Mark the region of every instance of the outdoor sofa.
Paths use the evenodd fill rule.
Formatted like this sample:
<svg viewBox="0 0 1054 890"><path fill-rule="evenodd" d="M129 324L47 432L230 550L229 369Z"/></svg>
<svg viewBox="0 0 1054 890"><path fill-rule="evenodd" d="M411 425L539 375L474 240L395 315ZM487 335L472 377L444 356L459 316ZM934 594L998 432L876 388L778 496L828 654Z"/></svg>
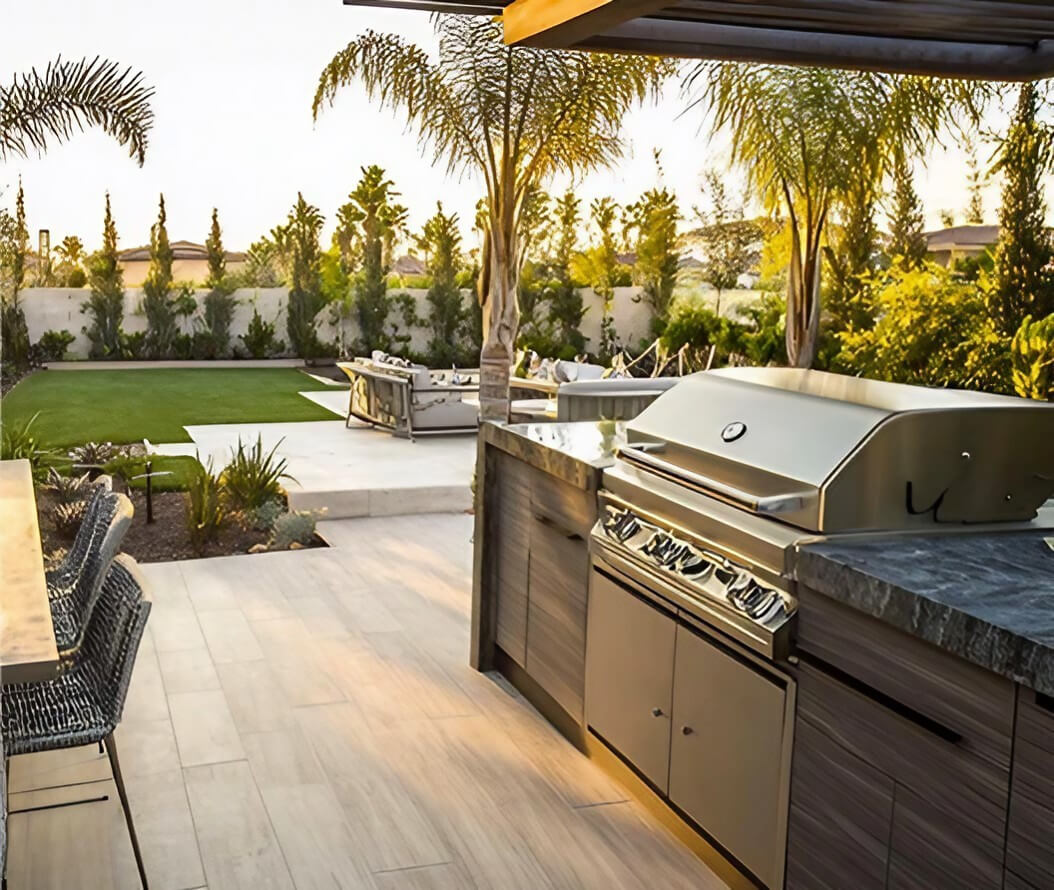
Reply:
<svg viewBox="0 0 1054 890"><path fill-rule="evenodd" d="M413 440L416 435L449 433L474 433L478 426L478 410L479 370L475 369L430 370L425 366L376 351L371 357L360 357L350 362L337 363L351 381L347 425L355 419L390 431Z"/></svg>

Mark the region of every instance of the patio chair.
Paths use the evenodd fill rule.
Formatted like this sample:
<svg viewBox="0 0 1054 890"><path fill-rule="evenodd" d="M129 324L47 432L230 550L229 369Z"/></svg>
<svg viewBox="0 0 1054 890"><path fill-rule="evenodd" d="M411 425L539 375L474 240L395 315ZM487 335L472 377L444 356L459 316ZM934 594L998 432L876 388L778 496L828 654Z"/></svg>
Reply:
<svg viewBox="0 0 1054 890"><path fill-rule="evenodd" d="M66 669L50 680L35 683L15 684L4 687L0 712L0 726L5 757L103 743L108 754L114 780L121 802L143 889L147 890L147 880L118 758L114 732L120 722L136 655L152 605L134 559L122 553L113 561L103 583L101 594L92 612L82 647L75 653Z"/></svg>
<svg viewBox="0 0 1054 890"><path fill-rule="evenodd" d="M130 500L123 494L97 488L70 552L58 569L45 573L55 636L60 656L64 660L69 658L81 644L94 606L111 563L118 551L134 513Z"/></svg>
<svg viewBox="0 0 1054 890"><path fill-rule="evenodd" d="M47 571L46 575L49 585L62 586L69 583L67 579L75 578L80 575L84 562L89 556L93 538L97 529L95 521L100 510L112 508L112 502L107 498L111 493L112 480L110 476L100 476L92 483L93 489L76 535L70 548L56 567Z"/></svg>

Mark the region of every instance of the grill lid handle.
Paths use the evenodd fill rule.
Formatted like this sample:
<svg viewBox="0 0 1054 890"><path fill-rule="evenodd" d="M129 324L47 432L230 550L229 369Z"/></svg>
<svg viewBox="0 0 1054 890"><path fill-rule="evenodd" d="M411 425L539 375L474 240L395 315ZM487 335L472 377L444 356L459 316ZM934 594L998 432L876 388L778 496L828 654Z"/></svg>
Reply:
<svg viewBox="0 0 1054 890"><path fill-rule="evenodd" d="M644 469L759 514L771 515L798 511L803 509L816 500L817 494L814 490L808 490L775 495L761 496L686 469L656 456L648 443L637 444L629 443L618 448L617 456Z"/></svg>

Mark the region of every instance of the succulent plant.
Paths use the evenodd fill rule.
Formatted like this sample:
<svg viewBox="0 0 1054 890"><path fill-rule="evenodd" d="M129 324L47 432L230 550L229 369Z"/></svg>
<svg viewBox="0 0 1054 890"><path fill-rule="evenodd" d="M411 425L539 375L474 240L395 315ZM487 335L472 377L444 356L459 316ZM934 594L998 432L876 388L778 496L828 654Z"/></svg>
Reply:
<svg viewBox="0 0 1054 890"><path fill-rule="evenodd" d="M51 516L56 532L60 535L66 537L74 537L85 515L87 502L83 500L66 503L60 503L53 508Z"/></svg>
<svg viewBox="0 0 1054 890"><path fill-rule="evenodd" d="M54 495L58 504L68 505L86 500L91 492L88 473L77 476L65 476L59 473L55 467L50 467L43 487Z"/></svg>
<svg viewBox="0 0 1054 890"><path fill-rule="evenodd" d="M276 521L285 511L285 505L280 500L269 500L257 507L248 509L245 515L250 528L260 531L269 531L273 529Z"/></svg>
<svg viewBox="0 0 1054 890"><path fill-rule="evenodd" d="M110 442L88 442L71 448L68 454L75 465L100 468L125 450L121 447Z"/></svg>
<svg viewBox="0 0 1054 890"><path fill-rule="evenodd" d="M271 543L272 549L290 549L292 544L296 543L302 546L309 544L314 537L318 515L317 511L292 511L279 515L274 522Z"/></svg>

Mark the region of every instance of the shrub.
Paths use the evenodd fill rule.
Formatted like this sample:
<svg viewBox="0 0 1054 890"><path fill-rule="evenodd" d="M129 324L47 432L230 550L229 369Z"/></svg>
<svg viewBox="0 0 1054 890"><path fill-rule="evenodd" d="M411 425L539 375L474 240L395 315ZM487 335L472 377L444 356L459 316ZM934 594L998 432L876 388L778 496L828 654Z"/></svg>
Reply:
<svg viewBox="0 0 1054 890"><path fill-rule="evenodd" d="M246 333L239 336L251 358L264 358L284 350L284 344L275 337L276 328L274 322L266 322L254 305L252 320L248 324Z"/></svg>
<svg viewBox="0 0 1054 890"><path fill-rule="evenodd" d="M16 297L0 300L0 352L4 357L5 363L9 364L17 370L26 370L30 364L30 341L24 312Z"/></svg>
<svg viewBox="0 0 1054 890"><path fill-rule="evenodd" d="M75 536L83 520L87 507L87 502L82 500L65 503L59 503L51 511L52 522L57 533L66 538L71 538Z"/></svg>
<svg viewBox="0 0 1054 890"><path fill-rule="evenodd" d="M273 532L270 546L274 549L289 549L294 543L304 547L311 542L315 534L318 514L312 511L292 511L279 515L274 523Z"/></svg>
<svg viewBox="0 0 1054 890"><path fill-rule="evenodd" d="M282 498L281 479L293 479L285 471L288 461L275 455L281 440L265 454L262 447L262 436L258 436L256 443L250 448L245 447L239 436L237 447L233 452L231 460L222 472L222 484L229 500L236 509L249 510L258 508L269 501Z"/></svg>
<svg viewBox="0 0 1054 890"><path fill-rule="evenodd" d="M269 500L259 506L246 511L246 522L250 528L260 531L272 531L276 521L285 511L285 506L281 500Z"/></svg>
<svg viewBox="0 0 1054 890"><path fill-rule="evenodd" d="M209 543L216 539L226 519L220 479L213 473L211 459L207 466L198 464L197 469L191 474L186 505L186 521L188 534L192 548L199 555L204 553Z"/></svg>
<svg viewBox="0 0 1054 890"><path fill-rule="evenodd" d="M15 460L24 459L29 461L34 479L41 481L46 471L43 460L52 454L50 449L43 448L33 429L33 425L39 415L39 411L27 420L3 421L0 425L0 460Z"/></svg>
<svg viewBox="0 0 1054 890"><path fill-rule="evenodd" d="M849 330L840 334L842 351L837 358L838 365L851 372L873 378L917 385L1007 391L1009 376L1007 343L989 314L984 283L958 281L944 268L931 264L922 269L909 271L893 268L873 291L877 321L873 327L862 330Z"/></svg>
<svg viewBox="0 0 1054 890"><path fill-rule="evenodd" d="M96 442L89 442L73 447L68 451L68 455L75 466L84 467L101 470L111 461L126 450L109 442L102 443Z"/></svg>
<svg viewBox="0 0 1054 890"><path fill-rule="evenodd" d="M218 358L228 354L230 347L230 327L237 301L224 285L212 289L205 297L203 303L203 317L205 330L193 335L197 345L199 333L205 335L202 343L210 354L201 356L207 358Z"/></svg>
<svg viewBox="0 0 1054 890"><path fill-rule="evenodd" d="M69 347L77 338L69 331L64 329L60 331L48 330L42 334L37 344L38 353L42 361L59 361L63 359Z"/></svg>
<svg viewBox="0 0 1054 890"><path fill-rule="evenodd" d="M110 358L119 358L127 360L134 360L146 357L147 341L147 333L142 331L128 334L123 329L118 331L119 351L116 355L108 354Z"/></svg>
<svg viewBox="0 0 1054 890"><path fill-rule="evenodd" d="M79 476L73 475L66 476L62 474L54 467L50 467L47 472L46 482L43 487L54 495L58 504L67 505L85 501L90 493L89 474L85 473Z"/></svg>
<svg viewBox="0 0 1054 890"><path fill-rule="evenodd" d="M1054 313L1045 318L1032 321L1031 316L1027 316L1013 338L1011 346L1012 380L1015 392L1022 397L1043 400L1054 400Z"/></svg>

